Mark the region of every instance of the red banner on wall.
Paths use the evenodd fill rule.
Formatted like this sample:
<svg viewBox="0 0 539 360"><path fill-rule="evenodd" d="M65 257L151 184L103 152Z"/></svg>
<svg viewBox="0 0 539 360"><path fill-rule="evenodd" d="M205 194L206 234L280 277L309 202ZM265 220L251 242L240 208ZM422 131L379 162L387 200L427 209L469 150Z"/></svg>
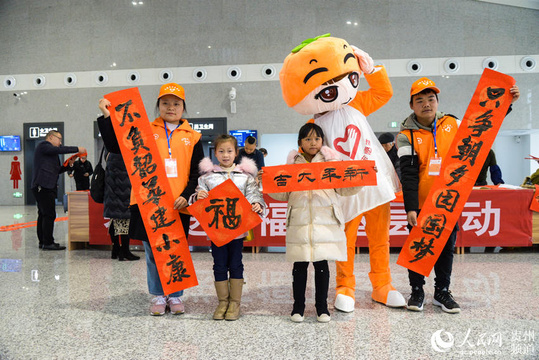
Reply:
<svg viewBox="0 0 539 360"><path fill-rule="evenodd" d="M491 247L524 247L531 246L533 234L532 223L532 213L528 208L533 195L533 189L509 189L495 188L486 190L473 190L470 195L465 205L458 222L460 229L457 236L457 247L464 247L486 246ZM287 203L278 201L264 195L266 206L264 217L261 224L254 228L254 240L243 244L245 246L272 246L281 247L285 246L287 211ZM394 248L403 246L409 234L407 227L406 213L402 202L392 201L391 206L390 235L390 246ZM189 237L189 246L209 246L209 242L203 229L195 218L192 218ZM369 247L365 229L365 219L363 219L358 228L356 247Z"/></svg>
<svg viewBox="0 0 539 360"><path fill-rule="evenodd" d="M252 206L230 178L210 191L207 198L196 202L188 208L189 212L197 219L207 235L211 239L213 243L219 247L226 244L261 223L262 219L252 210Z"/></svg>
<svg viewBox="0 0 539 360"><path fill-rule="evenodd" d="M455 137L449 150L443 161L440 174L435 181L418 217L418 225L413 228L400 253L397 263L409 269L425 276L429 275L461 213L489 151L511 103L512 97L509 90L515 81L512 77L489 69L485 69Z"/></svg>
<svg viewBox="0 0 539 360"><path fill-rule="evenodd" d="M164 163L160 156L148 118L137 87L108 94L104 97L112 103L109 108L113 125L136 199L152 249L161 282L165 295L194 286L198 284L194 268L178 211L173 208L174 200L165 170Z"/></svg>
<svg viewBox="0 0 539 360"><path fill-rule="evenodd" d="M377 184L375 165L375 161L365 160L357 161L339 161L321 162L263 167L264 171L262 175L263 193L273 193L310 190L340 188L362 186L373 186Z"/></svg>

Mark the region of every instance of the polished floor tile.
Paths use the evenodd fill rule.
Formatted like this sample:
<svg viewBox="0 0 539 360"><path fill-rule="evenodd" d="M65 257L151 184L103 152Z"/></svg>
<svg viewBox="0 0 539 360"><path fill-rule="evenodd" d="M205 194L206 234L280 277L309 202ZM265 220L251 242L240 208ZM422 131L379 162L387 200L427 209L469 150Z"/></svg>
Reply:
<svg viewBox="0 0 539 360"><path fill-rule="evenodd" d="M425 287L428 301L422 313L384 307L370 299L368 254L356 254L356 310L352 313L337 312L330 306L332 321L326 324L317 323L315 315L313 274L310 268L305 322L297 324L288 320L292 305L291 276L292 264L285 262L283 253L244 253L246 283L242 300L242 317L236 322L212 321L212 314L217 301L213 285L211 254L205 250L192 253L200 285L185 291L186 314L175 316L154 317L147 315L150 297L147 291L144 260L129 262L110 260L110 251L92 248L70 251L39 251L34 227L0 233L0 359L325 359L484 359L537 359L539 355L539 264L537 252L455 254L451 291L463 309L460 314L446 314L432 304L433 274ZM0 226L36 220L35 207L5 207L0 207ZM396 264L398 254L391 254L393 285L405 295L410 295L406 270ZM67 221L56 223L56 242L67 243ZM335 267L332 262L329 300L334 298ZM58 216L64 215L59 207Z"/></svg>

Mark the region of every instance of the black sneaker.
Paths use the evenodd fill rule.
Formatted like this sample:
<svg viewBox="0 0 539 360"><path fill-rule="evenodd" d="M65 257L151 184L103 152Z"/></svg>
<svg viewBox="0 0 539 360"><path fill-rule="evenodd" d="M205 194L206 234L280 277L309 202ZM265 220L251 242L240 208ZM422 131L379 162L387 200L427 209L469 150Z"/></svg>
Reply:
<svg viewBox="0 0 539 360"><path fill-rule="evenodd" d="M416 288L412 288L412 292L406 306L407 309L413 311L423 311L423 307L425 302L425 298L423 289L418 287L414 287Z"/></svg>
<svg viewBox="0 0 539 360"><path fill-rule="evenodd" d="M433 302L434 305L441 307L444 312L451 313L460 313L461 310L459 305L456 302L450 292L447 288L441 289L435 288L435 292Z"/></svg>

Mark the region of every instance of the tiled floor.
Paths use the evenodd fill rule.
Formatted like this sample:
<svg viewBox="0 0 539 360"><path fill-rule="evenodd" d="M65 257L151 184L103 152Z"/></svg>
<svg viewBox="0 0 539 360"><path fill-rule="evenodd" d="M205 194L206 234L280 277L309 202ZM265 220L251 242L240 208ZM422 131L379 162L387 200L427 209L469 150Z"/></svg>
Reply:
<svg viewBox="0 0 539 360"><path fill-rule="evenodd" d="M246 283L242 303L242 317L236 322L214 321L211 316L216 302L213 284L211 255L207 252L192 253L200 286L185 291L186 314L177 316L152 317L148 315L149 296L147 292L144 260L129 262L110 260L110 251L95 249L52 252L39 251L34 227L0 234L0 359L325 359L444 359L448 358L535 359L539 358L539 264L537 252L496 253L492 254L474 253L455 256L452 291L462 308L462 314L448 315L432 305L432 274L427 283L428 302L423 313L387 308L370 300L368 254L356 255L356 309L352 314L340 313L331 306L332 320L327 324L316 323L314 309L314 291L311 272L309 280L306 322L298 324L289 321L291 306L291 264L285 262L282 253L244 253ZM36 220L35 207L4 207L0 208L0 226ZM406 297L410 293L405 269L395 264L398 254L391 254L393 283ZM65 245L67 241L67 222L56 223L55 240ZM334 264L331 264L330 301L334 296ZM13 219L16 213L23 214L21 219ZM64 216L59 207L57 216Z"/></svg>

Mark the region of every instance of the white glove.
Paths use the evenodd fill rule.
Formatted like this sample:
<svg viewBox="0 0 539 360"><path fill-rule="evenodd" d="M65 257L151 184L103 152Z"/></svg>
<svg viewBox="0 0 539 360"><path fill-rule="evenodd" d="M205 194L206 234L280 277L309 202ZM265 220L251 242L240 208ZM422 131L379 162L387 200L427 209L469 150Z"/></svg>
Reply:
<svg viewBox="0 0 539 360"><path fill-rule="evenodd" d="M359 66L362 72L366 74L371 74L374 70L374 63L373 59L369 56L369 54L355 46L351 45L358 60Z"/></svg>

